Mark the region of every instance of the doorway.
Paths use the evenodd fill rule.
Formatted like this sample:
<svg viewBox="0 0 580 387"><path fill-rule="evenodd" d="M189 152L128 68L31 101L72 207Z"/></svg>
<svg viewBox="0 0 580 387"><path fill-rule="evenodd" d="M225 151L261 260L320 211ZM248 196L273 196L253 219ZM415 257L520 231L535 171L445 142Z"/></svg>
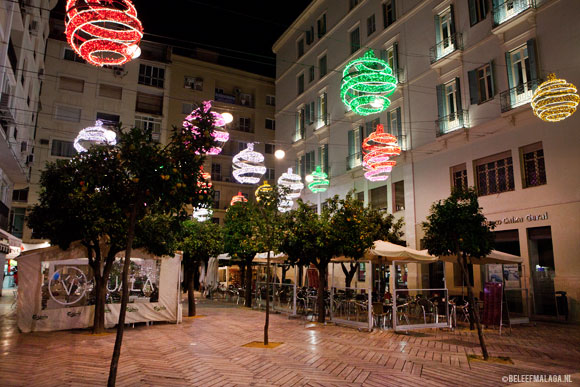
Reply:
<svg viewBox="0 0 580 387"><path fill-rule="evenodd" d="M527 231L531 272L533 287L534 309L536 315L556 316L556 308L554 282L555 269L553 249L550 226L542 227L528 228Z"/></svg>

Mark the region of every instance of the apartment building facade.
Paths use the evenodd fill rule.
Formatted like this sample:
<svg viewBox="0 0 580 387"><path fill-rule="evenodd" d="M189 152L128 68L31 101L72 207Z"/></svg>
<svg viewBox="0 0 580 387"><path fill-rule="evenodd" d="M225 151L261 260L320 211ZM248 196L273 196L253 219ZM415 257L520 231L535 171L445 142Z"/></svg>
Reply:
<svg viewBox="0 0 580 387"><path fill-rule="evenodd" d="M576 258L580 245L580 231L578 191L580 177L572 166L579 163L576 148L580 139L577 114L559 123L547 123L534 116L529 104L533 92L550 72L577 84L580 80L579 34L573 29L580 12L580 3L559 0L433 0L429 1L397 0L316 0L308 7L274 45L273 49L277 56L276 95L277 143L287 147L286 166L296 168L304 177L318 165L329 171L330 187L320 200L352 191L364 202L404 218L407 245L421 249L422 226L434 201L446 198L454 186L475 186L484 213L490 221L496 221L496 249L524 257L524 263L515 269L519 287L528 290L530 311L537 316L556 316L556 291L566 291L571 319L580 320L580 264ZM342 72L348 62L370 50L390 63L399 83L385 112L364 117L349 111L339 98ZM397 164L386 182L370 182L363 177L361 142L378 124L396 137L404 152L396 158ZM448 264L435 269L408 268L408 284L424 288L440 286L442 273L446 274L447 286L452 294L460 293L462 285L458 267ZM473 265L473 283L479 290L489 278L489 267ZM305 191L303 198L314 204L320 199Z"/></svg>
<svg viewBox="0 0 580 387"><path fill-rule="evenodd" d="M30 170L33 159L33 141L39 103L39 96L42 83L44 65L44 52L49 30L48 23L49 11L57 4L56 0L24 0L20 1L3 1L0 10L0 175L0 297L4 280L4 272L9 270L6 260L14 257L20 253L24 214L16 203L25 200L30 177Z"/></svg>

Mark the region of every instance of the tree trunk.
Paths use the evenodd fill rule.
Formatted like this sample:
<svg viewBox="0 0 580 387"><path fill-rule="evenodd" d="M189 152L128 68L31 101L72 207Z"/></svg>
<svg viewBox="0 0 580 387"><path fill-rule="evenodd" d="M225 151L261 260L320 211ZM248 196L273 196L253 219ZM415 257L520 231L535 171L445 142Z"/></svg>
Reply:
<svg viewBox="0 0 580 387"><path fill-rule="evenodd" d="M99 334L105 332L105 327L104 323L105 317L106 287L106 280L99 274L95 273L95 270L93 269L95 284L95 310L92 334Z"/></svg>
<svg viewBox="0 0 580 387"><path fill-rule="evenodd" d="M116 378L122 343L127 305L128 304L129 294L128 277L134 236L137 211L137 204L135 203L131 211L125 256L122 277L122 297L120 309L119 319L117 327L117 332L112 359L111 362L108 383L108 387L114 387L116 383Z"/></svg>
<svg viewBox="0 0 580 387"><path fill-rule="evenodd" d="M317 298L318 320L319 323L325 323L325 295L326 279L327 265L321 265L318 267L319 273L319 287L317 293Z"/></svg>
<svg viewBox="0 0 580 387"><path fill-rule="evenodd" d="M252 272L251 259L250 261L246 261L246 278L244 291L245 299L245 307L251 308L252 306Z"/></svg>
<svg viewBox="0 0 580 387"><path fill-rule="evenodd" d="M357 270L357 264L355 263L350 263L350 267L351 268L347 269L343 262L342 264L341 262L341 267L343 272L345 276L345 287L350 289L352 281Z"/></svg>
<svg viewBox="0 0 580 387"><path fill-rule="evenodd" d="M191 317L196 315L195 297L194 293L195 291L194 287L194 283L195 271L192 271L187 282L188 296L188 316Z"/></svg>
<svg viewBox="0 0 580 387"><path fill-rule="evenodd" d="M303 285L303 266L301 265L299 265L298 270L298 282L297 280L298 287L302 287Z"/></svg>
<svg viewBox="0 0 580 387"><path fill-rule="evenodd" d="M479 318L479 314L477 306L474 299L473 290L469 278L467 268L467 260L465 254L461 255L458 252L458 259L462 268L463 276L467 287L470 313L474 320L476 325L480 344L484 360L487 360L489 357L482 329Z"/></svg>
<svg viewBox="0 0 580 387"><path fill-rule="evenodd" d="M240 264L240 279L241 283L240 286L241 288L245 288L246 276L245 278L246 269L246 265L244 264Z"/></svg>
<svg viewBox="0 0 580 387"><path fill-rule="evenodd" d="M270 274L270 250L268 250L267 256L267 260L266 287L266 312L264 330L264 345L267 346L268 344L268 335L269 321L270 309L269 296Z"/></svg>

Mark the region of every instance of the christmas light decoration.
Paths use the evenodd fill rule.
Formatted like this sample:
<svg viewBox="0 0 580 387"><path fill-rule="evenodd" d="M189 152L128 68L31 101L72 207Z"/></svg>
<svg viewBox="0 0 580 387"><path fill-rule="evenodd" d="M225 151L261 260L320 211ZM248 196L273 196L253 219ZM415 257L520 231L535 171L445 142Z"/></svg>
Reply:
<svg viewBox="0 0 580 387"><path fill-rule="evenodd" d="M228 122L228 118L224 115L229 113L222 114L212 111L211 113L214 119L214 130L212 133L213 138L218 144L207 152L208 155L216 155L221 153L223 146L229 139L229 133L223 130L223 128ZM203 106L194 110L187 116L185 118L182 124L184 128L192 131L198 134L198 128L195 124L195 121L201 118L201 108L206 112L211 108L211 101L204 101Z"/></svg>
<svg viewBox="0 0 580 387"><path fill-rule="evenodd" d="M267 169L264 165L264 156L258 152L254 151L254 143L248 143L246 148L232 158L233 170L233 177L239 182L243 184L255 184L259 182L261 178L266 172Z"/></svg>
<svg viewBox="0 0 580 387"><path fill-rule="evenodd" d="M120 66L139 56L141 51L139 44L143 36L143 27L137 16L136 10L130 0L68 0L66 4L66 11L65 30L67 41L74 51L89 63L96 66Z"/></svg>
<svg viewBox="0 0 580 387"><path fill-rule="evenodd" d="M278 206L278 211L282 213L287 212L291 210L293 206L293 200L281 199Z"/></svg>
<svg viewBox="0 0 580 387"><path fill-rule="evenodd" d="M202 208L197 208L193 211L192 216L195 219L200 222L203 222L208 220L212 218L213 212L212 210L207 208L201 207Z"/></svg>
<svg viewBox="0 0 580 387"><path fill-rule="evenodd" d="M341 84L341 91L340 95L345 105L358 114L364 116L381 112L388 108L390 104L389 96L393 94L396 88L397 82L392 70L386 61L376 58L373 51L369 50L363 56L348 63L343 72L343 78Z"/></svg>
<svg viewBox="0 0 580 387"><path fill-rule="evenodd" d="M258 202L262 199L260 199L260 194L262 193L271 192L272 190L272 186L265 180L262 185L257 188L255 192L256 199Z"/></svg>
<svg viewBox="0 0 580 387"><path fill-rule="evenodd" d="M402 149L398 146L396 137L384 132L384 126L379 123L375 132L371 133L368 137L364 139L362 147L364 156L362 164L365 171L365 178L371 181L383 181L388 179L388 174L397 163L389 158L400 155Z"/></svg>
<svg viewBox="0 0 580 387"><path fill-rule="evenodd" d="M80 153L87 151L87 147L91 144L96 145L116 145L116 133L113 131L103 127L103 122L100 120L96 120L95 126L82 129L79 133L75 139L73 143L74 148Z"/></svg>
<svg viewBox="0 0 580 387"><path fill-rule="evenodd" d="M238 194L231 198L230 206L232 206L237 203L246 202L248 201L242 194L241 192L238 192Z"/></svg>
<svg viewBox="0 0 580 387"><path fill-rule="evenodd" d="M313 179L311 183L308 184L308 188L314 193L319 193L324 192L328 189L329 185L329 180L327 179L328 175L322 171L320 166L317 166L315 171L312 172L311 175Z"/></svg>
<svg viewBox="0 0 580 387"><path fill-rule="evenodd" d="M531 100L531 104L534 114L542 120L550 122L555 122L563 120L570 116L575 112L580 99L577 93L577 88L572 84L563 79L557 79L553 73L548 75L548 80L540 85L534 93Z"/></svg>
<svg viewBox="0 0 580 387"><path fill-rule="evenodd" d="M294 174L292 168L288 168L288 171L280 176L278 180L278 185L281 187L287 187L289 191L285 198L292 199L296 199L300 197L301 192L305 185L302 183L300 175Z"/></svg>

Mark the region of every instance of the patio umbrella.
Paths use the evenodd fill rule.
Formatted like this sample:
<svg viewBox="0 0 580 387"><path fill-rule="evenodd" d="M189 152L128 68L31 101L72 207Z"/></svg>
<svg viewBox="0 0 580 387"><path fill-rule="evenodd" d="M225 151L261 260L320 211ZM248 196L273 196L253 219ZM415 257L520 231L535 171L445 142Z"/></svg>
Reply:
<svg viewBox="0 0 580 387"><path fill-rule="evenodd" d="M438 261L438 257L429 254L426 250L422 251L416 250L412 248L398 245L387 241L378 240L374 242L374 247L368 250L367 255L369 258L380 257L378 256L384 257L389 261L425 262L425 263Z"/></svg>
<svg viewBox="0 0 580 387"><path fill-rule="evenodd" d="M519 256L495 250L492 250L486 257L478 258L474 258L470 259L470 263L483 265L486 264L504 264L519 263L523 263L523 258ZM448 262L457 263L457 256L440 256L439 259L443 261ZM427 253L427 250L423 250L421 251Z"/></svg>

